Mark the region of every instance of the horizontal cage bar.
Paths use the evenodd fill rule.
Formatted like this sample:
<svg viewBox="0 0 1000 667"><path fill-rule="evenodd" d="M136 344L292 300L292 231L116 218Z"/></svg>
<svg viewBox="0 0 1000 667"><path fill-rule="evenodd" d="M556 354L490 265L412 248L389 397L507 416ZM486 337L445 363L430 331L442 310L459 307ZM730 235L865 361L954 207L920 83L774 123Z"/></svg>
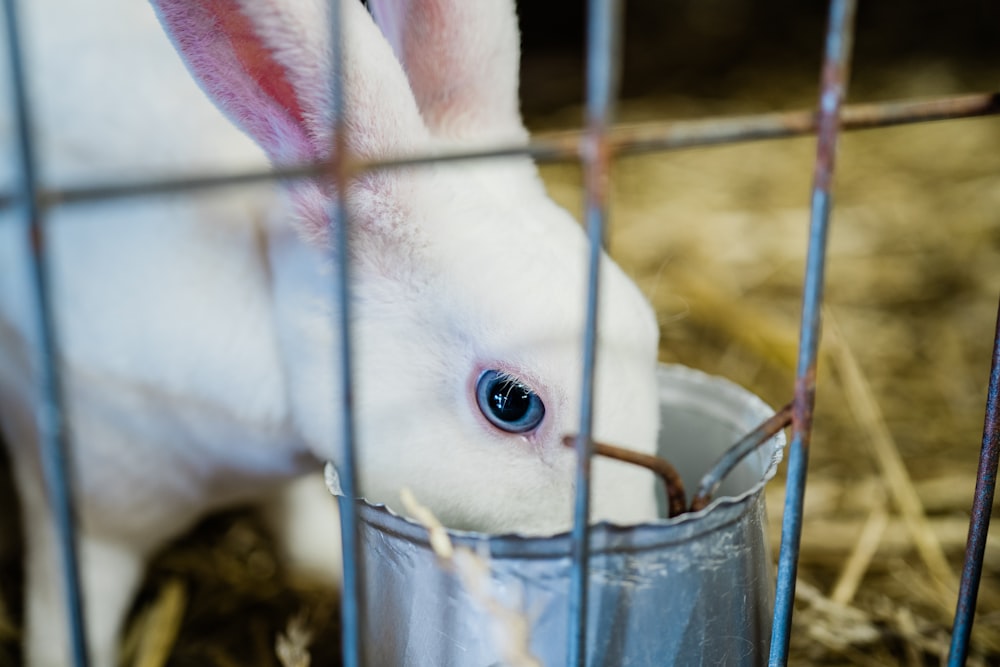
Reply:
<svg viewBox="0 0 1000 667"><path fill-rule="evenodd" d="M614 155L627 155L805 136L817 132L817 110L802 110L697 120L664 121L637 125L619 125L609 129L608 150ZM169 177L125 183L119 181L39 190L40 206L50 207L102 200L236 186L274 180L294 180L332 174L334 164L322 162L277 169L258 170L238 173ZM840 116L840 130L854 131L946 120L1000 115L1000 92L916 100L911 99L843 106ZM351 173L380 169L412 167L432 163L528 156L540 162L579 161L583 152L582 145L587 135L585 129L565 132L536 135L529 144L468 151L455 151L347 164L344 168ZM0 208L12 206L19 198L13 192L0 193Z"/></svg>

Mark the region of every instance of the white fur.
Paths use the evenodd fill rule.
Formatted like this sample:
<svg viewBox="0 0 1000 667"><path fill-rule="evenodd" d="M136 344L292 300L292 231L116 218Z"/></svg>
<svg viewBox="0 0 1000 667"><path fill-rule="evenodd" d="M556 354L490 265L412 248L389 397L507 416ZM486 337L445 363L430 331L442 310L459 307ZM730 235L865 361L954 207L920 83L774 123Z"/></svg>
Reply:
<svg viewBox="0 0 1000 667"><path fill-rule="evenodd" d="M319 186L306 183L274 198L269 188L142 201L130 200L57 209L49 220L54 296L80 514L84 583L94 664L114 665L116 635L149 554L214 507L267 497L290 480L339 458L334 319L329 309L328 241L323 215L330 202ZM577 431L586 243L576 223L547 198L530 161L518 159L397 171L365 178L351 187L354 363L361 487L368 498L393 505L406 485L449 526L487 531L553 532L569 526L574 454L560 445L563 435ZM125 0L23 2L43 171L48 186L95 179L261 166L262 153L220 115L192 82L145 4ZM453 142L473 143L526 136L516 109L517 34L511 2L477 2L473 38L461 31L466 2L433 0L437 13L422 15L420 2L376 4L401 62L357 3L345 2L350 149L363 157L412 152ZM66 663L51 521L44 497L34 427L36 355L24 236L9 211L0 218L0 419L11 445L28 535L28 657L34 666ZM595 436L613 443L651 452L657 433L655 385L656 325L647 303L617 267L604 258ZM325 10L314 0L247 3L246 14L284 69L303 103L307 126L274 123L286 143L265 145L273 161L298 161L328 144L330 111L325 86ZM488 424L475 404L474 381L488 367L510 372L537 391L547 408L544 423L529 435L509 435ZM651 477L618 463L595 463L594 515L622 522L645 520L655 513ZM426 20L426 35L462 34L455 47L434 52L440 68L419 73L420 42L392 28ZM481 66L496 67L496 86L442 98L434 93L442 81L468 81ZM301 498L287 505L298 520L283 524L289 540L337 534L333 523L308 530ZM11 148L9 109L0 109L0 151ZM243 111L269 113L257 100L243 100ZM258 122L222 105L244 128Z"/></svg>

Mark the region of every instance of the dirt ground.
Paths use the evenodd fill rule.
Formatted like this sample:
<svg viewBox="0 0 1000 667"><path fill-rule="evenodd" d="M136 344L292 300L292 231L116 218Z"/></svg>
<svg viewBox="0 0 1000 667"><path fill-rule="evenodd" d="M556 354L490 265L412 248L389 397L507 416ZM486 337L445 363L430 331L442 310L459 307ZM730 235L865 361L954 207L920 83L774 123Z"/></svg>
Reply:
<svg viewBox="0 0 1000 667"><path fill-rule="evenodd" d="M828 263L828 289L792 651L792 665L938 665L947 647L982 431L986 384L1000 288L1000 118L943 122L847 134L840 143ZM610 251L650 297L661 319L661 360L686 364L733 379L778 406L791 399L815 139L803 138L625 158L614 166ZM275 650L277 635L286 636L285 646L308 643L313 665L335 664L338 632L336 599L327 590L293 579L282 567L259 521L245 512L215 518L161 556L150 573L127 639L133 661L145 643L166 642L167 665L307 665ZM791 11L792 2L774 2L763 8L732 0L630 3L621 122L638 122L802 108L815 105L823 3ZM894 3L862 8L850 101L871 101L997 90L997 9L971 1ZM579 12L556 2L547 11L525 7L524 109L532 127L542 132L580 125ZM1000 664L1000 545L995 528L987 555L970 665ZM10 550L0 553L0 666L17 665L18 569ZM546 165L542 171L554 197L572 210L581 208L580 174L573 165ZM773 545L776 553L783 491L780 477L767 492Z"/></svg>

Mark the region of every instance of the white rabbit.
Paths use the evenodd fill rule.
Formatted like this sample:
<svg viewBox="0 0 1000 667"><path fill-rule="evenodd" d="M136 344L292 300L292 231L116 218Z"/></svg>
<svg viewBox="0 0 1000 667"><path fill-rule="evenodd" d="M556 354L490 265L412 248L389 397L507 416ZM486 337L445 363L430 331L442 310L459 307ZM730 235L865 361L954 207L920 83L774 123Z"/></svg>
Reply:
<svg viewBox="0 0 1000 667"><path fill-rule="evenodd" d="M77 494L84 592L94 665L114 665L116 637L149 554L205 513L226 504L263 498L279 485L339 459L335 320L330 308L328 211L332 197L328 185L308 180L281 191L274 215L262 216L265 196L241 193L73 206L55 211L49 223L55 306ZM406 485L449 526L487 531L556 532L570 526L574 454L560 440L578 429L586 239L571 217L547 198L531 160L519 158L367 173L349 187L355 392L361 491L368 499L393 505ZM34 0L24 4L45 181L52 185L86 177L260 165L260 151L228 125L195 88L145 5L129 0ZM434 148L525 141L517 97L519 40L513 0L373 0L382 32L357 0L343 0L347 148L361 158L404 155ZM279 166L328 157L332 143L326 1L322 0L153 0L160 19L200 86ZM32 665L67 664L52 520L44 498L33 417L37 388L26 240L8 212L0 227L0 418L11 449L24 512L27 549L27 656ZM658 430L655 379L657 329L651 308L619 268L603 258L595 437L649 453ZM655 516L652 476L620 463L594 462L593 517L627 523Z"/></svg>

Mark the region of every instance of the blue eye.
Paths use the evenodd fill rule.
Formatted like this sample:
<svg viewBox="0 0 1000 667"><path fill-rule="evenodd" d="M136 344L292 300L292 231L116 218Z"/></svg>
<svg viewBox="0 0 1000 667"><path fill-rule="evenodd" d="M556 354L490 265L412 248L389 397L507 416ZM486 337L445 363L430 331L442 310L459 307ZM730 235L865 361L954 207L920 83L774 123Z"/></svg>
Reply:
<svg viewBox="0 0 1000 667"><path fill-rule="evenodd" d="M486 370L479 376L476 389L478 405L484 416L497 428L512 433L523 433L534 429L540 424L546 410L540 398L530 389L515 378L494 370Z"/></svg>

